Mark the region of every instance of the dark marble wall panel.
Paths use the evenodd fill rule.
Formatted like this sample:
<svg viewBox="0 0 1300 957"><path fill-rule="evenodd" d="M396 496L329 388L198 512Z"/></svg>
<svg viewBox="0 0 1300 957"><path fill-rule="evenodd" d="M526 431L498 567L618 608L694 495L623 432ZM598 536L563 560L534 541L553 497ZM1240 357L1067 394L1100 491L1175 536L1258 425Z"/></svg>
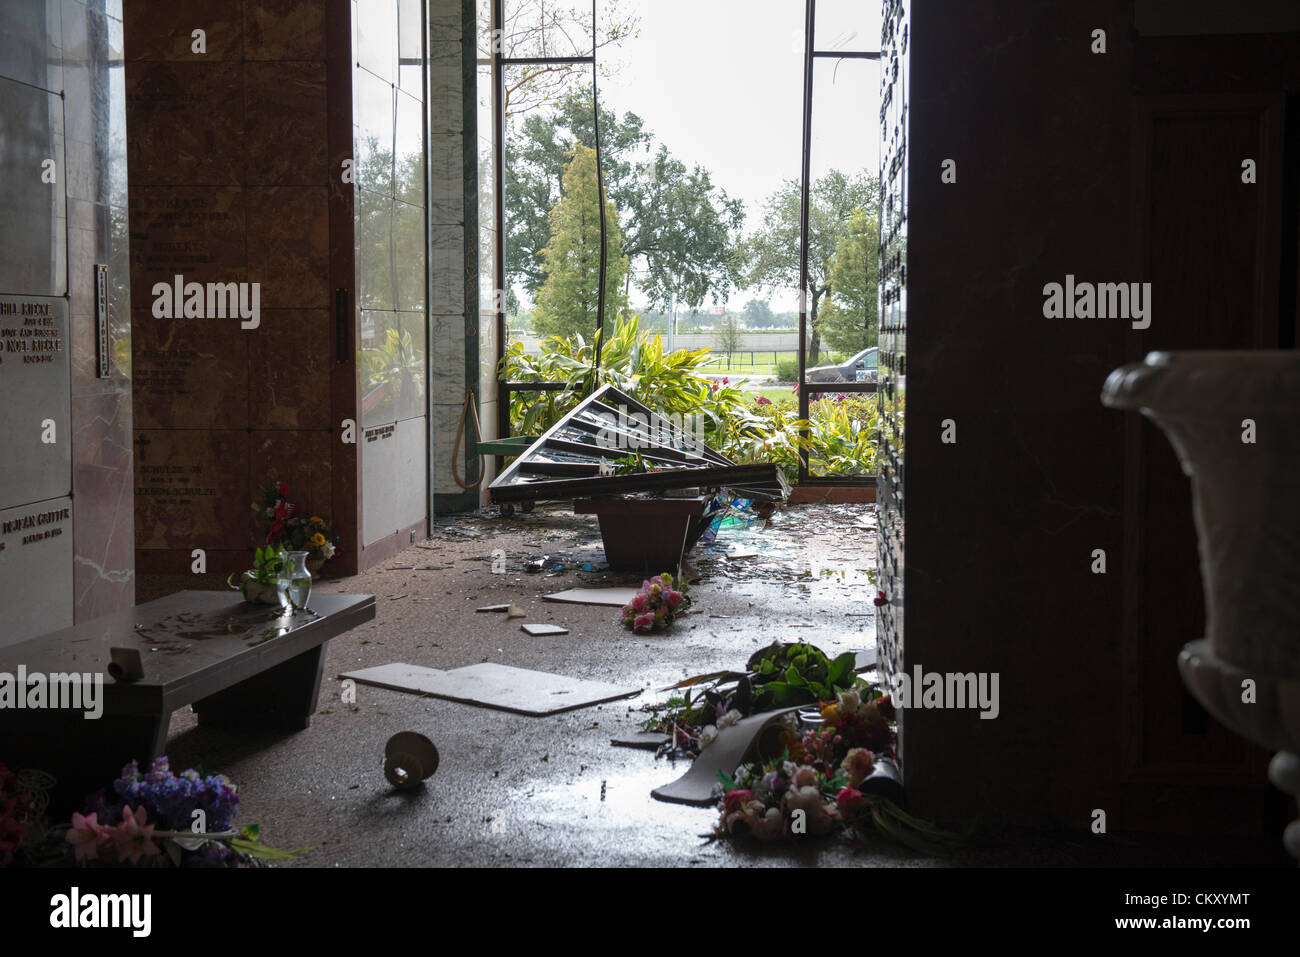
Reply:
<svg viewBox="0 0 1300 957"><path fill-rule="evenodd" d="M243 3L244 55L246 61L264 60L283 61L305 60L312 61L324 61L326 57L325 26L325 6L317 0L259 0L257 3Z"/></svg>
<svg viewBox="0 0 1300 957"><path fill-rule="evenodd" d="M327 181L325 71L324 62L277 62L245 62L243 81L245 127L240 138L244 167L242 181L245 185L317 184Z"/></svg>
<svg viewBox="0 0 1300 957"><path fill-rule="evenodd" d="M131 134L128 141L128 163L133 184L219 186L240 183L245 154L244 64L205 59L176 62L135 62L127 72L126 91L131 119Z"/></svg>
<svg viewBox="0 0 1300 957"><path fill-rule="evenodd" d="M335 461L355 461L355 451L337 440L343 419L359 417L353 403L333 386L340 367L355 380L351 361L338 362L335 290L335 255L351 260L351 230L341 253L331 235L341 158L330 156L332 104L346 117L352 86L338 87L338 76L353 71L351 44L331 26L328 0L235 0L227 5L185 1L154 17L147 2L127 3L126 44L131 130L132 277L137 326L135 347L137 438L150 440L158 462L202 470L220 502L198 496L160 508L152 495L136 496L138 562L152 573L188 572L190 539L206 534L214 551L209 568L227 570L245 566L262 532L248 505L261 497L268 477L280 477L311 489L310 507L344 530L356 528L355 480L339 474ZM258 284L258 326L243 329L238 319L159 319L152 316L153 286L180 273L189 281ZM190 30L207 29L208 55L190 53ZM343 543L355 558L360 542Z"/></svg>
<svg viewBox="0 0 1300 957"><path fill-rule="evenodd" d="M288 430L254 430L250 435L248 483L256 494L255 501L261 502L264 486L271 481L288 483L291 501L300 508L306 517L316 515L329 519L332 499L333 464L332 459L335 438L328 431ZM265 523L249 509L253 522L253 535L261 536Z"/></svg>
<svg viewBox="0 0 1300 957"><path fill-rule="evenodd" d="M188 569L188 550L195 548L216 549L241 549L249 547L248 518L254 498L249 485L249 431L135 429L135 536L137 549L179 549L187 558L183 571Z"/></svg>
<svg viewBox="0 0 1300 957"><path fill-rule="evenodd" d="M240 188L156 187L137 181L133 168L130 194L132 303L139 308L152 307L155 300L153 290L156 283L172 283L178 273L187 281L206 282L240 282L248 280L246 242L246 196Z"/></svg>
<svg viewBox="0 0 1300 957"><path fill-rule="evenodd" d="M233 319L155 319L148 308L133 309L133 380L136 428L141 429L240 429L249 427L251 333Z"/></svg>
<svg viewBox="0 0 1300 957"><path fill-rule="evenodd" d="M246 4L239 2L213 2L209 0L123 0L123 11L127 46L126 55L130 61L155 60L192 61L201 58L206 61L239 61L243 55L243 8ZM206 53L195 53L193 32L197 29L205 31Z"/></svg>
<svg viewBox="0 0 1300 957"><path fill-rule="evenodd" d="M248 188L247 235L249 279L261 283L261 303L264 308L329 308L332 304L328 278L329 232L327 187L322 185L309 187Z"/></svg>
<svg viewBox="0 0 1300 957"><path fill-rule="evenodd" d="M1144 600L1130 591L1142 578L1124 544L1135 522L1171 564L1195 576L1196 554L1186 543L1190 508L1174 536L1155 511L1129 510L1125 420L1099 405L1099 390L1111 368L1139 359L1157 340L1122 320L1050 320L1043 316L1043 286L1071 274L1082 280L1128 282L1160 278L1135 252L1147 210L1134 201L1135 187L1149 181L1173 210L1200 210L1207 174L1177 180L1137 160L1133 120L1139 105L1132 86L1139 49L1128 27L1131 6L1122 0L1083 5L1007 1L996 19L969 5L911 0L907 134L905 342L906 421L905 526L906 638L901 647L904 671L997 673L1000 681L1000 716L984 721L971 709L910 709L903 717L904 772L911 810L937 818L1005 820L1086 830L1094 808L1106 809L1110 831L1202 826L1214 798L1204 784L1212 772L1169 749L1135 774L1122 755L1139 734L1129 697L1154 698L1152 682L1125 683L1135 668L1155 668L1171 686L1177 681L1173 653L1124 632L1126 603ZM1203 292L1255 308L1215 230L1191 237L1186 225L1152 254L1176 273L1189 259L1180 242L1215 260L1227 288ZM1153 325L1163 345L1184 346L1200 333L1194 316L1156 282ZM1241 826L1250 826L1249 787L1265 788L1262 775L1218 781L1243 795ZM1235 345L1226 312L1198 347ZM1108 31L1107 53L1092 54L1089 39L1097 27ZM1192 736L1179 703L1166 704L1169 721ZM1213 159L1218 143L1194 149L1190 142L1174 152ZM1093 549L1107 552L1107 574L1092 573ZM942 162L956 160L957 182L941 182ZM1152 619L1177 620L1178 612L1151 607ZM991 121L1007 103L1015 103L1007 124ZM942 441L946 419L956 428L956 443ZM1171 69L1188 63L1166 49ZM1229 176L1218 196L1239 188Z"/></svg>
<svg viewBox="0 0 1300 957"><path fill-rule="evenodd" d="M328 310L269 309L263 312L261 326L247 334L247 393L249 426L255 430L329 430L331 422L328 388L333 356L331 348L333 328Z"/></svg>

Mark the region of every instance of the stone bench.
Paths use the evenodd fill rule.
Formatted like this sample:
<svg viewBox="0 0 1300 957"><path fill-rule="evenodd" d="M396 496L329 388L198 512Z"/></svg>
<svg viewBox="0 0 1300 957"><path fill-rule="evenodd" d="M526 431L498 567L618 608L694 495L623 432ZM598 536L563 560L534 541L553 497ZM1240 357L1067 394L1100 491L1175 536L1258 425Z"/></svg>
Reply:
<svg viewBox="0 0 1300 957"><path fill-rule="evenodd" d="M46 707L34 709L10 701L0 706L0 761L12 768L33 767L51 771L59 780L59 803L76 802L89 790L109 786L132 757L144 764L166 751L169 717L175 709L192 704L201 726L288 731L305 730L316 707L327 641L376 616L373 595L312 593L308 611L283 616L278 607L245 603L236 592L183 591L124 611L0 649L0 680L32 702L31 690L16 686L20 670L29 675L91 675L85 690L103 714L90 719L83 710L47 707L54 690L66 704L70 681L57 688L46 678ZM144 676L128 683L108 678L111 647L138 650ZM101 681L99 695L92 688Z"/></svg>

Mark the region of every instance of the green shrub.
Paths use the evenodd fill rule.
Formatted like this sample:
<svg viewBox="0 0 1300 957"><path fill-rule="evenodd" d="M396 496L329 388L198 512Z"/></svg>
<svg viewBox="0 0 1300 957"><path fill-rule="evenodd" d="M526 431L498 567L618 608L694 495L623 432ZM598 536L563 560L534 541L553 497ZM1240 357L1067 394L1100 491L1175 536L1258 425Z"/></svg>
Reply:
<svg viewBox="0 0 1300 957"><path fill-rule="evenodd" d="M798 378L798 364L797 359L783 359L778 360L776 367L776 376L778 381L787 382L795 382Z"/></svg>
<svg viewBox="0 0 1300 957"><path fill-rule="evenodd" d="M774 403L730 385L716 385L696 373L708 356L709 349L665 353L660 335L640 332L637 317L618 317L604 342L598 384L591 368L594 347L579 334L569 339L554 337L542 339L537 357L525 354L521 343L512 343L503 358L503 373L512 380L566 382L566 389L554 392L514 392L509 400L513 434L537 435L549 428L598 385L610 384L663 414L700 416L706 443L740 464L769 461L780 466L790 482L797 478L800 449L809 454L812 474L873 474L876 470L875 439L878 417L874 395L856 395L824 398L811 402L809 420L798 419L795 396Z"/></svg>

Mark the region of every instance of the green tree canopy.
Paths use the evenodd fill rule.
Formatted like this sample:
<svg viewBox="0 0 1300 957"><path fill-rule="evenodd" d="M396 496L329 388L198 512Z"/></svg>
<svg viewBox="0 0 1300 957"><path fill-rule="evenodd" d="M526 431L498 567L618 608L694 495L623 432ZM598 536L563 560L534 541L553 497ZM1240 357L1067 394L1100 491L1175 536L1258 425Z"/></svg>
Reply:
<svg viewBox="0 0 1300 957"><path fill-rule="evenodd" d="M626 112L621 118L603 107L600 116L602 159L608 194L622 214L622 252L631 261L642 264L636 284L655 307L667 308L674 298L688 308L697 308L708 298L719 302L738 281L740 265L736 256L744 215L743 204L712 183L710 172L697 165L691 169L671 155L663 144L656 146L640 117ZM590 87L572 91L557 102L552 112L530 114L508 138L505 172L506 226L506 270L508 287L521 286L536 297L545 279L545 263L541 252L551 237L547 214L564 192L562 176L569 153L576 143L594 149L595 139ZM634 157L647 155L652 159L634 162Z"/></svg>
<svg viewBox="0 0 1300 957"><path fill-rule="evenodd" d="M563 179L563 196L550 213L551 226L550 241L542 251L545 278L538 294L531 327L540 336L556 335L567 337L577 333L591 340L595 333L597 313L600 251L600 211L594 150L578 145L573 148ZM610 325L627 304L624 282L629 266L627 258L621 252L622 237L613 200L606 196L607 248L605 318Z"/></svg>
<svg viewBox="0 0 1300 957"><path fill-rule="evenodd" d="M776 318L768 302L757 299L751 299L745 306L742 312L742 318L747 328L753 329L770 328L775 324Z"/></svg>
<svg viewBox="0 0 1300 957"><path fill-rule="evenodd" d="M858 209L851 215L847 232L839 241L829 261L829 295L821 322L824 339L831 349L850 355L876 344L878 336L877 268L878 230L878 216L864 209Z"/></svg>
<svg viewBox="0 0 1300 957"><path fill-rule="evenodd" d="M808 309L810 336L807 361L810 366L818 361L823 333L819 308L830 287L831 259L842 238L848 234L854 211L862 209L878 217L878 185L876 179L864 173L849 175L837 170L832 170L811 185L809 206ZM772 289L799 289L800 185L798 179L790 179L766 200L762 226L745 244L746 284Z"/></svg>

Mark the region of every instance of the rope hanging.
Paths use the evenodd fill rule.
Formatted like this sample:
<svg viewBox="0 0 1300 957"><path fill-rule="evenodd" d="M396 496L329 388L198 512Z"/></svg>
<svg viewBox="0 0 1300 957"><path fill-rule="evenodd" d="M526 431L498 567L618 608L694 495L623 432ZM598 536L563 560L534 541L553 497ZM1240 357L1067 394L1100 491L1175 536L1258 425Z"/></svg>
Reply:
<svg viewBox="0 0 1300 957"><path fill-rule="evenodd" d="M480 455L479 477L473 484L466 484L460 477L457 466L462 438L465 436L467 415L472 412L472 419L476 433L476 447L482 440L477 410L472 389L467 389L467 397L461 413L451 459L451 463L453 478L461 489L468 490L477 489L482 483L486 474L486 470L483 466L482 460L484 456Z"/></svg>

